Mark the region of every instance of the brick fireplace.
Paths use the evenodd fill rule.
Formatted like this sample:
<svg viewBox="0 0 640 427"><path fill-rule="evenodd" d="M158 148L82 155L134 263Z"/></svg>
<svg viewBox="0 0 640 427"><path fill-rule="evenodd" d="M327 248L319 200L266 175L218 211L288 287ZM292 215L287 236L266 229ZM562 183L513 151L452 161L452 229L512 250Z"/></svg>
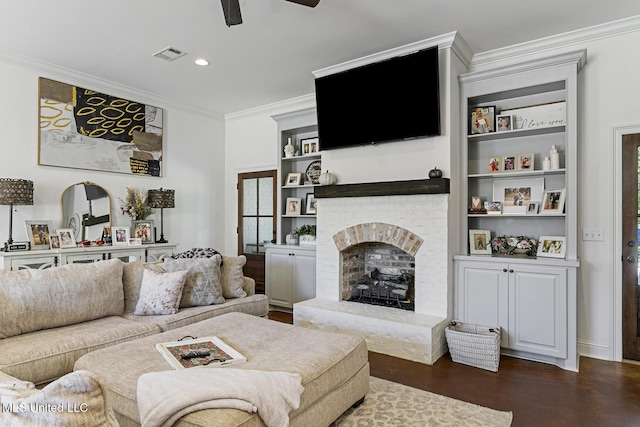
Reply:
<svg viewBox="0 0 640 427"><path fill-rule="evenodd" d="M317 222L318 226L316 263L316 298L296 304L294 308L294 324L302 326L355 334L365 338L371 351L429 364L433 363L447 350L443 331L451 318L452 304L451 261L449 256L448 226L448 187L435 189L433 180L425 180L412 191L406 183L393 190L385 183L381 183L384 189L374 185L375 191L355 191L347 185L327 188L328 192L338 192L327 196L317 189L318 207ZM367 305L344 300L345 254L350 254L352 249L372 242L400 249L413 258L415 274L413 311L384 306Z"/></svg>

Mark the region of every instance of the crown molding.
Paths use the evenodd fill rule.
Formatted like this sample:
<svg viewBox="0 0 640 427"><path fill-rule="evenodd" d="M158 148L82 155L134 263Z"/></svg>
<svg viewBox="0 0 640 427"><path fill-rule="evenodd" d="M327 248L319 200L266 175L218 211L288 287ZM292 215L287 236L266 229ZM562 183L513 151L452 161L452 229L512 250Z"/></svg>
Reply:
<svg viewBox="0 0 640 427"><path fill-rule="evenodd" d="M225 116L225 120L235 120L257 115L268 115L273 117L282 115L293 114L303 111L307 111L316 108L315 99L315 93L305 95L255 107L248 109L226 114Z"/></svg>

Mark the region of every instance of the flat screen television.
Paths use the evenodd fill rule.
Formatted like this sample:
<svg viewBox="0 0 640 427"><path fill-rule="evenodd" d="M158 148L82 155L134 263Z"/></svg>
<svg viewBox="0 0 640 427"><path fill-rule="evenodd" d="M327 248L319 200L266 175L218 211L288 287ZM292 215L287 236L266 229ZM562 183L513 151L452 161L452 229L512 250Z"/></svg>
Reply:
<svg viewBox="0 0 640 427"><path fill-rule="evenodd" d="M340 72L316 78L315 83L319 144L321 151L346 147L395 141L440 135L440 115L438 47L436 46L412 53Z"/></svg>

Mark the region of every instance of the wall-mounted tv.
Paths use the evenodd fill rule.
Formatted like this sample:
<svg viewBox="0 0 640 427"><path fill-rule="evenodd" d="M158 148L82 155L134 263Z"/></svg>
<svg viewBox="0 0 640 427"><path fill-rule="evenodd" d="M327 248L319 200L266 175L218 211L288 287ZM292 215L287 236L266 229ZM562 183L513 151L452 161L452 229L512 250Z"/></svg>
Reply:
<svg viewBox="0 0 640 427"><path fill-rule="evenodd" d="M315 83L319 142L321 151L346 147L440 135L440 115L438 46L344 71L316 78Z"/></svg>

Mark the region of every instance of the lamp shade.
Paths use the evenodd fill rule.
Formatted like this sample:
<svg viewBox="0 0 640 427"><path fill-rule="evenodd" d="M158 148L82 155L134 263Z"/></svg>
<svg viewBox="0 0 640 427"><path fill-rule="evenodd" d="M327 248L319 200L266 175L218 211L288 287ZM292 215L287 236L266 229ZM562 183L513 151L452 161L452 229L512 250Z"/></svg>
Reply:
<svg viewBox="0 0 640 427"><path fill-rule="evenodd" d="M33 205L33 193L34 189L33 185L33 181L20 179L0 178L0 204L5 205Z"/></svg>
<svg viewBox="0 0 640 427"><path fill-rule="evenodd" d="M175 208L175 190L165 189L159 188L161 189L148 190L147 203L153 208Z"/></svg>

